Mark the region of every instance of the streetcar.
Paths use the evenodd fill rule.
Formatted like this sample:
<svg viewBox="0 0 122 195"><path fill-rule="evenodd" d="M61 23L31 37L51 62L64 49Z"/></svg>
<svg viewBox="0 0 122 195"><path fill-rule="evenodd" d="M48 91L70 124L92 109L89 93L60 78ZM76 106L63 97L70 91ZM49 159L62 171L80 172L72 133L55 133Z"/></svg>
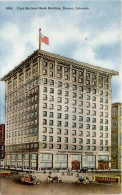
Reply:
<svg viewBox="0 0 122 195"><path fill-rule="evenodd" d="M11 176L11 171L7 170L0 170L0 177L4 177Z"/></svg>
<svg viewBox="0 0 122 195"><path fill-rule="evenodd" d="M104 183L111 183L120 184L120 176L112 175L104 175L98 174L100 175L94 175L93 178L93 182Z"/></svg>

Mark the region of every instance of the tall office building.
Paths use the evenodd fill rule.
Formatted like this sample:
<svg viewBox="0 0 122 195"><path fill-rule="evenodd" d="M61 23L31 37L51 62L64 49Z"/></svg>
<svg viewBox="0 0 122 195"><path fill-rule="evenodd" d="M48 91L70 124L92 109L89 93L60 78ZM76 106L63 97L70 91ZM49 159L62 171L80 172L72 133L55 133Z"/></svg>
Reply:
<svg viewBox="0 0 122 195"><path fill-rule="evenodd" d="M5 166L13 168L32 169L42 170L47 169L80 169L83 167L98 168L98 160L104 159L109 161L111 158L111 79L113 75L118 75L118 72L95 66L57 55L40 50L37 50L24 61L2 78L2 81L6 81L6 131L5 135L6 153ZM78 167L73 166L75 160L80 162Z"/></svg>
<svg viewBox="0 0 122 195"><path fill-rule="evenodd" d="M112 106L112 132L111 137L112 147L111 152L112 164L112 168L115 169L122 169L122 103L113 103Z"/></svg>

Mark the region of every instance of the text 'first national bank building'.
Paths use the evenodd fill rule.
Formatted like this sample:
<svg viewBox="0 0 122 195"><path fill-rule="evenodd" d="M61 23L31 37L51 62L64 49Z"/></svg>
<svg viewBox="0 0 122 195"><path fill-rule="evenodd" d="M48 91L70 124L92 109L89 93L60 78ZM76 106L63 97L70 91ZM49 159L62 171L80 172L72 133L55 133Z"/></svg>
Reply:
<svg viewBox="0 0 122 195"><path fill-rule="evenodd" d="M6 121L5 144L5 167L27 169L34 169L38 170L51 169L73 169L73 163L75 160L80 161L80 165L79 170L83 167L98 168L99 160L111 160L111 79L113 75L118 75L118 72L111 70L91 65L40 50L35 51L35 52L1 79L6 82Z"/></svg>

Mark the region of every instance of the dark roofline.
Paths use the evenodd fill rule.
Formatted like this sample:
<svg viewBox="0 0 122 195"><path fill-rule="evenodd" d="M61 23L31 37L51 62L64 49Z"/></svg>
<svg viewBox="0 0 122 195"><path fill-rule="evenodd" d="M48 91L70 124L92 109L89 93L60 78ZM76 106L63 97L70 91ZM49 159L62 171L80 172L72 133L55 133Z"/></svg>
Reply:
<svg viewBox="0 0 122 195"><path fill-rule="evenodd" d="M90 64L82 62L69 58L61 56L62 55L55 54L48 52L47 52L43 50L37 50L35 51L23 61L12 70L10 71L4 76L0 79L1 81L5 81L6 78L10 76L9 75L13 72L18 70L16 69L21 69L20 67L22 66L30 60L28 59L30 59L36 55L34 54L37 54L41 56L41 55L45 55L50 56L58 60L58 59L63 60L70 63L79 65L85 68L88 68L93 69L97 71L98 70L103 72L108 73L112 75L119 75L119 72L112 70L104 68L103 68L99 66L90 65Z"/></svg>

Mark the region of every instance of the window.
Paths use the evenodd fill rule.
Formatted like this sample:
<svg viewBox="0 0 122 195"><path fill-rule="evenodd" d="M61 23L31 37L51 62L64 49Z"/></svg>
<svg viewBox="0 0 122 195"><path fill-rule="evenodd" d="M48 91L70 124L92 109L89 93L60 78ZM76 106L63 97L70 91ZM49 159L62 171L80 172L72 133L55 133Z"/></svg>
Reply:
<svg viewBox="0 0 122 195"><path fill-rule="evenodd" d="M73 98L77 97L77 94L75 93L73 93Z"/></svg>
<svg viewBox="0 0 122 195"><path fill-rule="evenodd" d="M76 150L76 145L72 145L72 150Z"/></svg>
<svg viewBox="0 0 122 195"><path fill-rule="evenodd" d="M68 103L68 99L66 97L65 99L65 103L67 104Z"/></svg>
<svg viewBox="0 0 122 195"><path fill-rule="evenodd" d="M46 143L42 143L42 148L46 148Z"/></svg>
<svg viewBox="0 0 122 195"><path fill-rule="evenodd" d="M76 143L76 138L72 138L72 143Z"/></svg>
<svg viewBox="0 0 122 195"><path fill-rule="evenodd" d="M58 88L58 95L62 95L62 90L59 90Z"/></svg>
<svg viewBox="0 0 122 195"><path fill-rule="evenodd" d="M90 139L86 139L86 144L90 144Z"/></svg>
<svg viewBox="0 0 122 195"><path fill-rule="evenodd" d="M105 96L108 96L108 92L106 90L105 92Z"/></svg>
<svg viewBox="0 0 122 195"><path fill-rule="evenodd" d="M61 105L58 105L57 108L57 110L61 110L62 106L61 108Z"/></svg>
<svg viewBox="0 0 122 195"><path fill-rule="evenodd" d="M92 118L92 123L95 123L96 122L96 118Z"/></svg>
<svg viewBox="0 0 122 195"><path fill-rule="evenodd" d="M92 146L92 151L95 151L96 150L96 146Z"/></svg>
<svg viewBox="0 0 122 195"><path fill-rule="evenodd" d="M57 134L61 134L61 129L57 129Z"/></svg>
<svg viewBox="0 0 122 195"><path fill-rule="evenodd" d="M43 119L43 124L47 124L47 120L45 119Z"/></svg>
<svg viewBox="0 0 122 195"><path fill-rule="evenodd" d="M65 121L65 122L64 126L67 127L68 127L68 122Z"/></svg>
<svg viewBox="0 0 122 195"><path fill-rule="evenodd" d="M96 97L94 95L92 98L92 101L96 101Z"/></svg>
<svg viewBox="0 0 122 195"><path fill-rule="evenodd" d="M92 125L92 130L96 130L96 125Z"/></svg>
<svg viewBox="0 0 122 195"><path fill-rule="evenodd" d="M96 89L93 89L92 92L94 94L96 94Z"/></svg>
<svg viewBox="0 0 122 195"><path fill-rule="evenodd" d="M57 118L61 118L61 113L57 113Z"/></svg>
<svg viewBox="0 0 122 195"><path fill-rule="evenodd" d="M103 151L103 147L101 145L99 148L100 151Z"/></svg>
<svg viewBox="0 0 122 195"><path fill-rule="evenodd" d="M92 78L93 80L96 79L96 75L94 74L92 74Z"/></svg>
<svg viewBox="0 0 122 195"><path fill-rule="evenodd" d="M86 150L89 151L90 150L90 146L86 146Z"/></svg>
<svg viewBox="0 0 122 195"><path fill-rule="evenodd" d="M90 96L88 94L87 96L87 100L90 100Z"/></svg>
<svg viewBox="0 0 122 195"><path fill-rule="evenodd" d="M105 131L108 131L108 126L105 126Z"/></svg>
<svg viewBox="0 0 122 195"><path fill-rule="evenodd" d="M92 144L96 144L96 140L94 139L92 139Z"/></svg>
<svg viewBox="0 0 122 195"><path fill-rule="evenodd" d="M61 126L61 121L57 121L57 126Z"/></svg>
<svg viewBox="0 0 122 195"><path fill-rule="evenodd" d="M47 136L43 135L42 137L42 141L46 141L47 140Z"/></svg>
<svg viewBox="0 0 122 195"><path fill-rule="evenodd" d="M44 84L47 84L47 78L44 78Z"/></svg>
<svg viewBox="0 0 122 195"><path fill-rule="evenodd" d="M82 91L83 93L83 87L81 86L79 86L79 91Z"/></svg>
<svg viewBox="0 0 122 195"><path fill-rule="evenodd" d="M103 119L100 119L100 123L103 124Z"/></svg>
<svg viewBox="0 0 122 195"><path fill-rule="evenodd" d="M47 62L43 62L43 67L47 67Z"/></svg>
<svg viewBox="0 0 122 195"><path fill-rule="evenodd" d="M53 125L53 120L49 120L49 125Z"/></svg>
<svg viewBox="0 0 122 195"><path fill-rule="evenodd" d="M103 109L103 105L101 103L100 105L100 109Z"/></svg>
<svg viewBox="0 0 122 195"><path fill-rule="evenodd" d="M64 142L67 143L68 143L68 137L64 137Z"/></svg>
<svg viewBox="0 0 122 195"><path fill-rule="evenodd" d="M86 129L90 129L90 124L87 124L86 127Z"/></svg>
<svg viewBox="0 0 122 195"><path fill-rule="evenodd" d="M79 136L83 136L83 131L79 131Z"/></svg>
<svg viewBox="0 0 122 195"><path fill-rule="evenodd" d="M47 92L47 87L44 87L43 90L43 92Z"/></svg>
<svg viewBox="0 0 122 195"><path fill-rule="evenodd" d="M90 115L90 110L87 110L86 113L86 115Z"/></svg>
<svg viewBox="0 0 122 195"><path fill-rule="evenodd" d="M103 126L100 125L100 130L103 130Z"/></svg>
<svg viewBox="0 0 122 195"><path fill-rule="evenodd" d="M72 120L76 120L76 115L73 115L72 118Z"/></svg>
<svg viewBox="0 0 122 195"><path fill-rule="evenodd" d="M60 102L62 102L62 98L60 97L58 97L57 101Z"/></svg>
<svg viewBox="0 0 122 195"><path fill-rule="evenodd" d="M90 74L88 72L86 75L86 79L90 79Z"/></svg>
<svg viewBox="0 0 122 195"><path fill-rule="evenodd" d="M67 91L65 91L65 96L68 96L69 94L69 92Z"/></svg>
<svg viewBox="0 0 122 195"><path fill-rule="evenodd" d="M86 137L89 137L90 136L90 132L88 131L86 131Z"/></svg>
<svg viewBox="0 0 122 195"><path fill-rule="evenodd" d="M86 105L88 107L90 107L90 102L87 102Z"/></svg>
<svg viewBox="0 0 122 195"><path fill-rule="evenodd" d="M103 102L103 98L100 98L100 102L104 103Z"/></svg>
<svg viewBox="0 0 122 195"><path fill-rule="evenodd" d="M108 99L105 99L105 103L108 103Z"/></svg>
<svg viewBox="0 0 122 195"><path fill-rule="evenodd" d="M50 80L50 85L54 85L54 80Z"/></svg>
<svg viewBox="0 0 122 195"><path fill-rule="evenodd" d="M92 137L96 137L96 132L92 132Z"/></svg>
<svg viewBox="0 0 122 195"><path fill-rule="evenodd" d="M76 70L74 68L72 71L73 74L76 74Z"/></svg>
<svg viewBox="0 0 122 195"><path fill-rule="evenodd" d="M53 144L49 144L49 149L53 149Z"/></svg>
<svg viewBox="0 0 122 195"><path fill-rule="evenodd" d="M72 135L76 135L76 130L73 130L72 133Z"/></svg>
<svg viewBox="0 0 122 195"><path fill-rule="evenodd" d="M45 111L43 111L43 116L47 116L47 112Z"/></svg>
<svg viewBox="0 0 122 195"><path fill-rule="evenodd" d="M90 93L90 88L87 88L87 93Z"/></svg>
<svg viewBox="0 0 122 195"><path fill-rule="evenodd" d="M105 140L105 145L108 145L108 140Z"/></svg>
<svg viewBox="0 0 122 195"><path fill-rule="evenodd" d="M58 136L57 138L57 142L61 142L61 137Z"/></svg>
<svg viewBox="0 0 122 195"><path fill-rule="evenodd" d="M52 134L53 132L53 128L49 128L49 134Z"/></svg>
<svg viewBox="0 0 122 195"><path fill-rule="evenodd" d="M81 138L79 138L79 144L82 144L83 143L83 139Z"/></svg>
<svg viewBox="0 0 122 195"><path fill-rule="evenodd" d="M65 83L65 88L69 88L69 84L67 83Z"/></svg>
<svg viewBox="0 0 122 195"><path fill-rule="evenodd" d="M53 142L53 136L49 136L49 142Z"/></svg>
<svg viewBox="0 0 122 195"><path fill-rule="evenodd" d="M103 137L103 133L101 132L100 131L99 137Z"/></svg>
<svg viewBox="0 0 122 195"><path fill-rule="evenodd" d="M83 117L81 116L79 116L79 121L83 121Z"/></svg>
<svg viewBox="0 0 122 195"><path fill-rule="evenodd" d="M103 91L100 90L100 95L103 95Z"/></svg>
<svg viewBox="0 0 122 195"><path fill-rule="evenodd" d="M73 85L73 90L77 90L77 86L75 85Z"/></svg>
<svg viewBox="0 0 122 195"><path fill-rule="evenodd" d="M52 88L50 88L50 93L54 93L54 89Z"/></svg>
<svg viewBox="0 0 122 195"><path fill-rule="evenodd" d="M49 112L49 117L53 117L53 112Z"/></svg>
<svg viewBox="0 0 122 195"><path fill-rule="evenodd" d="M105 124L108 124L108 120L106 118L105 120Z"/></svg>
<svg viewBox="0 0 122 195"><path fill-rule="evenodd" d="M68 149L68 145L64 145L64 149Z"/></svg>
<svg viewBox="0 0 122 195"><path fill-rule="evenodd" d="M59 71L61 70L61 66L58 65L57 68L58 72Z"/></svg>
<svg viewBox="0 0 122 195"><path fill-rule="evenodd" d="M49 109L53 109L54 105L52 104L50 104Z"/></svg>
<svg viewBox="0 0 122 195"><path fill-rule="evenodd" d="M64 135L68 135L68 129L64 129Z"/></svg>
<svg viewBox="0 0 122 195"><path fill-rule="evenodd" d="M100 145L103 145L103 140L100 140Z"/></svg>
<svg viewBox="0 0 122 195"><path fill-rule="evenodd" d="M72 125L73 128L76 127L76 123L73 122Z"/></svg>
<svg viewBox="0 0 122 195"><path fill-rule="evenodd" d="M83 99L83 94L79 94L79 99Z"/></svg>
<svg viewBox="0 0 122 195"><path fill-rule="evenodd" d="M68 119L68 114L65 114L65 119Z"/></svg>
<svg viewBox="0 0 122 195"><path fill-rule="evenodd" d="M58 81L58 87L62 87L62 82Z"/></svg>
<svg viewBox="0 0 122 195"><path fill-rule="evenodd" d="M79 71L79 76L83 76L83 72L81 71Z"/></svg>
<svg viewBox="0 0 122 195"><path fill-rule="evenodd" d="M86 122L90 122L90 117L87 117L86 120Z"/></svg>
<svg viewBox="0 0 122 195"><path fill-rule="evenodd" d="M57 144L57 149L61 149L61 144Z"/></svg>
<svg viewBox="0 0 122 195"><path fill-rule="evenodd" d="M81 123L79 123L79 128L83 128L83 124Z"/></svg>

